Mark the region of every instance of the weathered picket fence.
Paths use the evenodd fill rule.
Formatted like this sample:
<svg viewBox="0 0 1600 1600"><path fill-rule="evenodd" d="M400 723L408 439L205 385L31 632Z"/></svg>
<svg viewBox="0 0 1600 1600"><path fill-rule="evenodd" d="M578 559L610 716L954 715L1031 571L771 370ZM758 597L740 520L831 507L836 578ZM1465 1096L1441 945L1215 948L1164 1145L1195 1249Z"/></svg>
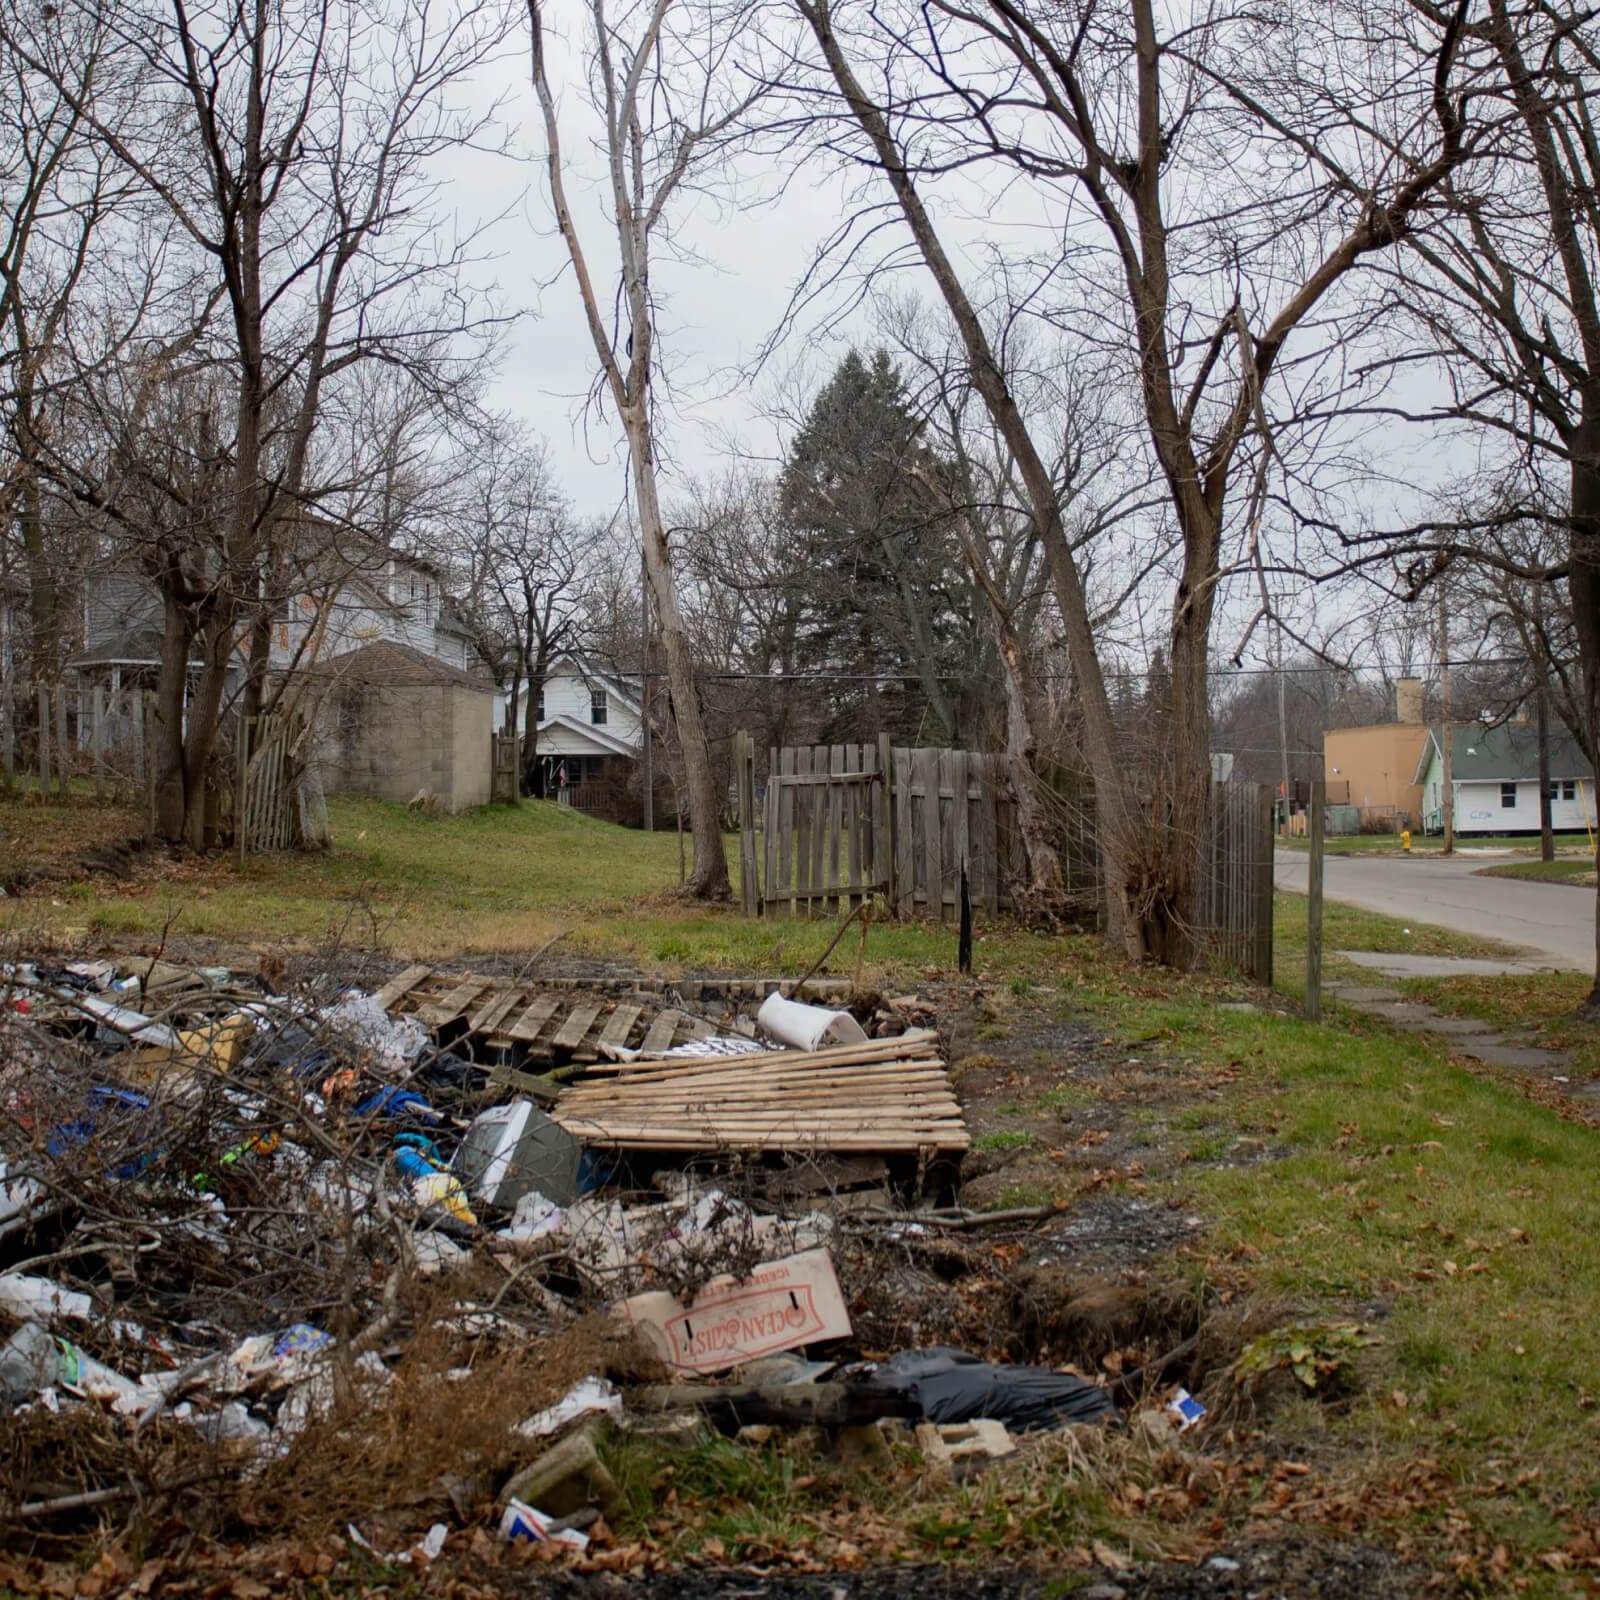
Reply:
<svg viewBox="0 0 1600 1600"><path fill-rule="evenodd" d="M758 776L754 742L742 732L735 739L735 773L740 815L741 901L746 914L799 917L848 912L870 897L881 896L892 916L959 917L963 872L971 906L993 915L1012 907L1015 887L1026 881L1026 864L1005 757L963 750L894 747L885 735L872 744L800 746L769 750L765 776ZM1272 954L1273 849L1270 789L1257 784L1227 783L1216 786L1206 867L1207 940L1218 964L1270 982ZM1062 860L1075 902L1098 905L1098 862L1084 814L1079 813Z"/></svg>

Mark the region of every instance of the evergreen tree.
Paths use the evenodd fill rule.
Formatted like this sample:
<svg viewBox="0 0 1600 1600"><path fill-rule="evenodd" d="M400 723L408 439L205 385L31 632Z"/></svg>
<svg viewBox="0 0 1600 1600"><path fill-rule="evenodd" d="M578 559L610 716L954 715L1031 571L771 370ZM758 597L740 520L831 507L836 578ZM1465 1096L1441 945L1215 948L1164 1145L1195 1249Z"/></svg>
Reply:
<svg viewBox="0 0 1600 1600"><path fill-rule="evenodd" d="M962 713L980 656L974 596L951 531L927 480L953 471L926 446L898 370L882 350L867 359L852 349L817 395L790 452L780 483L782 508L801 542L809 594L799 641L802 670L884 676L882 684L839 682L829 687L824 738L867 738L886 730L900 742L959 744L973 736Z"/></svg>

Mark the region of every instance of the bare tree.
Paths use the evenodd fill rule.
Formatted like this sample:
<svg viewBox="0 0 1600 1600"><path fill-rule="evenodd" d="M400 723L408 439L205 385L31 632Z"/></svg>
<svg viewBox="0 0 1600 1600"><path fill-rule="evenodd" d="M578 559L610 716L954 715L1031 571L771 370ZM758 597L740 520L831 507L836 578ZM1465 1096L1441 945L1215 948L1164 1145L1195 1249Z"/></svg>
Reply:
<svg viewBox="0 0 1600 1600"><path fill-rule="evenodd" d="M1576 651L1577 671L1570 683L1570 724L1591 756L1600 746L1600 90L1600 31L1591 8L1565 0L1483 0L1466 32L1479 73L1479 93L1502 114L1502 137L1452 177L1450 213L1411 238L1400 286L1454 383L1450 403L1432 414L1473 424L1500 441L1528 488L1502 498L1475 531L1435 529L1441 559L1474 558L1542 599L1536 628L1531 603L1518 608L1534 671L1542 678L1559 671L1563 653L1533 636L1565 616ZM1600 1016L1600 930L1597 923L1597 978L1584 1010ZM1545 607L1545 585L1565 580L1566 598ZM1557 529L1561 548L1550 550L1541 528ZM1520 519L1529 525L1521 535L1509 530Z"/></svg>
<svg viewBox="0 0 1600 1600"><path fill-rule="evenodd" d="M101 356L139 322L149 288L107 269L108 256L131 239L127 225L114 245L103 237L109 218L131 209L132 178L94 135L82 108L92 97L104 119L120 123L136 90L135 62L97 10L74 8L66 17L12 0L0 4L0 116L6 131L0 147L0 184L6 196L5 220L0 232L0 409L4 443L0 455L0 527L15 523L29 599L28 665L36 681L54 681L62 669L75 590L59 531L48 527L46 475L40 463L46 437L61 414L61 385L70 370L59 349L70 333L92 341Z"/></svg>
<svg viewBox="0 0 1600 1600"><path fill-rule="evenodd" d="M508 730L523 724L522 768L524 792L533 792L538 758L539 708L551 663L559 653L577 643L583 619L583 542L569 506L555 488L543 451L521 437L491 437L470 489L466 603L480 638L480 649L495 665L497 678L508 691Z"/></svg>
<svg viewBox="0 0 1600 1600"><path fill-rule="evenodd" d="M1432 13L1401 1L1302 8L1219 5L1191 22L1145 0L1036 6L1025 0L933 0L932 5L850 5L847 0L795 0L858 141L849 149L883 180L956 326L973 381L1013 459L1050 566L1093 768L1109 931L1131 952L1185 965L1200 956L1209 791L1208 651L1229 532L1258 526L1276 443L1266 397L1291 337L1328 312L1335 290L1366 256L1392 248L1464 154L1469 140L1453 77L1471 0ZM943 174L988 166L1017 182L1060 223L1063 250L1040 277L1091 291L1054 309L1051 319L1116 355L1136 386L1144 426L1182 543L1170 608L1171 739L1157 791L1127 780L1083 574L1055 501L1051 473L974 290L928 204ZM826 131L835 148L847 143L836 121ZM1257 472L1237 482L1254 451Z"/></svg>
<svg viewBox="0 0 1600 1600"><path fill-rule="evenodd" d="M723 81L734 31L727 18L690 19L682 32L671 30L672 0L631 0L614 16L602 0L590 0L582 89L602 123L601 146L618 258L616 335L607 330L609 296L595 275L568 197L560 120L552 77L546 0L528 0L534 85L544 119L547 179L557 225L568 251L602 380L625 434L644 561L669 687L669 714L684 769L694 860L683 891L694 898L723 899L730 891L721 820L722 808L674 578L674 562L661 504L655 383L656 310L651 283L652 251L667 230L669 207L748 108L746 96Z"/></svg>
<svg viewBox="0 0 1600 1600"><path fill-rule="evenodd" d="M193 323L143 359L136 390L168 380L174 350L189 368L210 367L207 391L187 430L195 446L166 493L184 513L165 522L183 530L182 542L140 546L164 603L157 765L157 832L168 840L207 844L214 825L204 801L224 705L244 647L243 704L247 713L261 705L268 666L271 614L289 582L285 553L299 537L303 509L317 498L309 470L324 400L344 375L365 362L384 360L449 383L453 355L440 344L473 324L456 280L468 247L434 227L428 204L439 186L435 163L446 151L489 138L494 111L461 111L451 90L503 40L509 18L487 0L353 0L174 0L166 11L114 15L119 42L143 61L145 122L137 129L111 122L92 93L57 70L51 80L76 115L165 208L214 285ZM126 425L118 431L117 482L79 483L78 489L139 536L112 491L151 476ZM187 514L179 484L205 481L205 517ZM29 56L34 70L51 71L47 58ZM191 656L200 668L189 693ZM154 414L142 403L129 416Z"/></svg>

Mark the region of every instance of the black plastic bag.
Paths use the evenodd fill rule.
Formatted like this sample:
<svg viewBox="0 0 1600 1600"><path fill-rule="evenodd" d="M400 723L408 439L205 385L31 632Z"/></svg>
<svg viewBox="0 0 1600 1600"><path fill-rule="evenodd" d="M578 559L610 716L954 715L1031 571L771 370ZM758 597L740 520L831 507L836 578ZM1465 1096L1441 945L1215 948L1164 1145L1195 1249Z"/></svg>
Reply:
<svg viewBox="0 0 1600 1600"><path fill-rule="evenodd" d="M981 1419L998 1420L1015 1432L1042 1431L1070 1424L1096 1424L1118 1415L1108 1393L1087 1380L1039 1368L988 1363L960 1350L943 1347L901 1351L856 1381L871 1392L903 1395L916 1405L923 1420L938 1423L959 1423Z"/></svg>

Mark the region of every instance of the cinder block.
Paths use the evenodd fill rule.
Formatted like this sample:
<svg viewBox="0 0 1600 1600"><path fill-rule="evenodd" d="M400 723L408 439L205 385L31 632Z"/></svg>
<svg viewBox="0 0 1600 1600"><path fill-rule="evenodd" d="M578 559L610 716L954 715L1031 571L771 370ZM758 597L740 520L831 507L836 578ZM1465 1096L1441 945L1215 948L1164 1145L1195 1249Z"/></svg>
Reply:
<svg viewBox="0 0 1600 1600"><path fill-rule="evenodd" d="M920 1423L915 1430L918 1447L929 1464L947 1468L953 1472L966 1463L981 1463L1010 1456L1018 1448L1003 1423L986 1418L959 1424Z"/></svg>

